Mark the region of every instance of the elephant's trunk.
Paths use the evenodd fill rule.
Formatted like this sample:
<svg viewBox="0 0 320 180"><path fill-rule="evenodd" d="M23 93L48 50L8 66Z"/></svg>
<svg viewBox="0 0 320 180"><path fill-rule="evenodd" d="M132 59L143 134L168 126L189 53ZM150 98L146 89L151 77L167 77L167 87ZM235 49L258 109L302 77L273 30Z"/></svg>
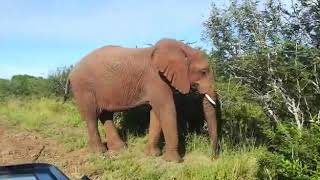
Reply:
<svg viewBox="0 0 320 180"><path fill-rule="evenodd" d="M213 91L211 91L213 92L205 95L206 98L203 98L203 107L205 118L207 122L210 139L210 142L212 146L214 155L217 155L217 147L218 149L217 142L217 125L216 110L217 106L216 101L217 103L217 97Z"/></svg>

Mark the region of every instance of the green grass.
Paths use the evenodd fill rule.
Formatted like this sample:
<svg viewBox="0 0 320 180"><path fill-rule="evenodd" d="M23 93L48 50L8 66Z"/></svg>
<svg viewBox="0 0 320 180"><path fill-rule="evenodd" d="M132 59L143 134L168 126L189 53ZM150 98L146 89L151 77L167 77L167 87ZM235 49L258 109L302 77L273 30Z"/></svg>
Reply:
<svg viewBox="0 0 320 180"><path fill-rule="evenodd" d="M258 160L266 151L264 147L257 147L250 145L234 147L223 141L222 142L222 151L218 159L214 159L210 158L209 144L207 138L203 136L191 135L187 137L186 155L183 163L169 163L164 161L160 158L153 158L144 156L143 151L143 147L147 140L147 137L137 137L129 134L128 141L128 148L117 156L112 156L93 154L89 154L84 163L86 167L83 173L94 177L96 176L102 179L257 179L258 164ZM86 128L77 111L74 105L70 102L63 104L55 99L43 98L38 98L21 100L15 99L8 99L0 104L0 124L33 130L38 132L45 137L55 140L65 146L68 151L72 151L81 148L87 147L87 139Z"/></svg>
<svg viewBox="0 0 320 180"><path fill-rule="evenodd" d="M2 123L6 123L6 124L20 127L31 130L35 130L41 134L45 137L51 138L65 145L67 149L72 150L75 148L81 148L85 146L87 142L85 135L85 129L84 124L81 119L74 105L71 103L62 104L62 103L54 99L42 98L37 98L31 99L32 98L23 100L15 99L10 99L1 103L0 106L0 116Z"/></svg>

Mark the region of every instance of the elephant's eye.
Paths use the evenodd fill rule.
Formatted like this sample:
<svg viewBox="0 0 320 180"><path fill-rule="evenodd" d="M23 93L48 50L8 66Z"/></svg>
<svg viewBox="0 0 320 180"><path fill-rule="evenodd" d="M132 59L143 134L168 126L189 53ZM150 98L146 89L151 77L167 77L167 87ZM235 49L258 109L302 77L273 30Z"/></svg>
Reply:
<svg viewBox="0 0 320 180"><path fill-rule="evenodd" d="M201 75L204 76L208 73L207 72L206 70L201 70Z"/></svg>

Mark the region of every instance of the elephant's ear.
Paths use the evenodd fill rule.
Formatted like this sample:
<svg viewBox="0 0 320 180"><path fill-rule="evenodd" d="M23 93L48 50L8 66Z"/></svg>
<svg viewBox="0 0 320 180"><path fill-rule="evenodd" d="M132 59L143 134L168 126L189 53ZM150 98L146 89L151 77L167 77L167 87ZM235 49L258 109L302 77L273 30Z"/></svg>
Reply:
<svg viewBox="0 0 320 180"><path fill-rule="evenodd" d="M188 74L188 70L189 68L187 56L183 49L175 46L167 46L163 45L163 46L158 45L160 46L155 46L155 47L152 54L152 60L157 70L161 72L171 84L171 85L182 93L185 94L189 92L190 90L190 82Z"/></svg>

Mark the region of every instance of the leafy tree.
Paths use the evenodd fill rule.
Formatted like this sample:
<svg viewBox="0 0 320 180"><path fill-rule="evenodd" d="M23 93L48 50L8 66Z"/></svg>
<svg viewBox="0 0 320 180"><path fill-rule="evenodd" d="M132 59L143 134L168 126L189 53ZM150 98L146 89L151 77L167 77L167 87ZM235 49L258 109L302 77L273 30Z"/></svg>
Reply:
<svg viewBox="0 0 320 180"><path fill-rule="evenodd" d="M316 0L298 0L293 2L291 12L285 11L285 13L290 17L290 21L288 31L294 40L300 41L308 45L310 45L319 49L320 47L320 1Z"/></svg>
<svg viewBox="0 0 320 180"><path fill-rule="evenodd" d="M39 96L43 96L48 95L48 84L47 80L41 77L36 77L28 75L16 75L12 77L10 81L10 86L9 88L10 94L18 96L33 96L31 95Z"/></svg>
<svg viewBox="0 0 320 180"><path fill-rule="evenodd" d="M48 77L49 85L49 90L50 94L54 95L55 96L62 96L64 95L67 79L70 72L73 68L72 64L71 66L67 67L68 66L58 68L53 72L50 73Z"/></svg>
<svg viewBox="0 0 320 180"><path fill-rule="evenodd" d="M9 94L9 82L10 84L9 80L4 79L0 79L0 100L8 96Z"/></svg>
<svg viewBox="0 0 320 180"><path fill-rule="evenodd" d="M245 0L243 1L231 1L229 8L222 10L213 5L211 15L204 25L206 29L204 37L211 42L213 46L212 57L216 59L218 77L226 79L232 78L237 80L244 84L249 85L260 98L268 114L276 121L280 118L285 119L289 117L300 129L303 125L305 121L314 121L314 117L319 120L318 110L312 109L312 105L318 105L314 100L318 100L319 78L319 50L315 47L306 46L307 41L301 37L299 40L292 38L294 33L286 31L294 25L295 21L292 20L295 16L284 9L280 2L271 1L267 1L263 10L258 10L258 1ZM286 109L284 113L282 109Z"/></svg>
<svg viewBox="0 0 320 180"><path fill-rule="evenodd" d="M286 10L280 1L274 0L268 0L262 3L254 0L232 0L227 8L218 8L213 4L208 20L204 22L205 29L203 38L212 44L211 58L213 58L217 69L217 75L221 81L236 82L243 86L247 87L252 95L259 103L268 119L253 120L259 123L258 127L263 127L264 134L255 134L267 139L270 151L274 153L275 160L270 165L275 167L274 176L281 178L296 178L319 177L319 144L314 142L319 139L320 109L320 81L319 76L320 68L319 34L319 2L304 0L299 0ZM239 132L232 121L238 117L233 117L235 110L224 118L230 125L226 127L228 132L232 131ZM239 106L246 103L255 104L253 100L242 100ZM248 132L257 126L249 126ZM312 140L310 144L304 144L308 139ZM225 113L231 109L237 108L229 106ZM312 157L308 156L309 152L316 155ZM230 137L235 139L236 133ZM268 122L270 126L263 126ZM312 130L313 134L307 134ZM235 98L232 100L241 100Z"/></svg>

